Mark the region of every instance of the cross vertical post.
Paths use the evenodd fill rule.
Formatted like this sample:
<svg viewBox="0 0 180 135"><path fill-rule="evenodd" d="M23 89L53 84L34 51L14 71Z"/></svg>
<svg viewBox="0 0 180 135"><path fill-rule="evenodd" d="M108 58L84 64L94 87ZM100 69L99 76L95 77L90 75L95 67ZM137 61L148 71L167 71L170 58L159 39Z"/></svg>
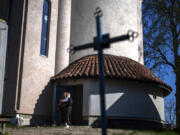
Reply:
<svg viewBox="0 0 180 135"><path fill-rule="evenodd" d="M102 135L107 135L106 126L107 128L106 112L105 97L105 93L104 76L104 67L103 52L102 41L103 43L102 36L102 28L101 21L102 11L99 9L97 9L95 15L96 19L97 35L97 45L98 55L98 59L99 75L99 83L100 95L101 111L101 121L102 131Z"/></svg>

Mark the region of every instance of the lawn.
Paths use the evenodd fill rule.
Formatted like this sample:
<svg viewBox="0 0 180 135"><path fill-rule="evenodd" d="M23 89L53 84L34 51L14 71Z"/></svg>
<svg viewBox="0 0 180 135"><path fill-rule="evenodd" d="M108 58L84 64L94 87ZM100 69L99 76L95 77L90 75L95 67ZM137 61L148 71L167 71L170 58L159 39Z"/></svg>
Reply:
<svg viewBox="0 0 180 135"><path fill-rule="evenodd" d="M126 134L122 133L115 133L112 135L126 135L124 134L129 135L180 135L180 132L174 130L170 130L158 131L150 131L146 130L142 131L136 130L134 130L129 133L130 134L124 133Z"/></svg>
<svg viewBox="0 0 180 135"><path fill-rule="evenodd" d="M18 128L15 126L8 125L6 129L6 132L10 134L3 134L6 135L43 135L101 135L101 129L99 128L92 128L88 126L71 126L71 130L68 129L63 126L49 126L25 127ZM121 129L107 129L107 131L108 135L180 135L180 132L173 130L163 130L159 131L147 130L139 130ZM0 135L2 135L1 133Z"/></svg>

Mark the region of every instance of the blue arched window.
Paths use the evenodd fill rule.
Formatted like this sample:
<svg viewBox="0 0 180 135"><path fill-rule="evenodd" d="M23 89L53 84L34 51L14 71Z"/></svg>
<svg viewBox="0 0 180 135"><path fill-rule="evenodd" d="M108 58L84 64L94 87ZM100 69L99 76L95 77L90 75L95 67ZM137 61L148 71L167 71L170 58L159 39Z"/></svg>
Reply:
<svg viewBox="0 0 180 135"><path fill-rule="evenodd" d="M44 0L43 7L43 11L42 26L41 41L41 43L40 54L43 55L47 56L48 46L49 29L50 14L49 16L50 12L50 2L48 0Z"/></svg>

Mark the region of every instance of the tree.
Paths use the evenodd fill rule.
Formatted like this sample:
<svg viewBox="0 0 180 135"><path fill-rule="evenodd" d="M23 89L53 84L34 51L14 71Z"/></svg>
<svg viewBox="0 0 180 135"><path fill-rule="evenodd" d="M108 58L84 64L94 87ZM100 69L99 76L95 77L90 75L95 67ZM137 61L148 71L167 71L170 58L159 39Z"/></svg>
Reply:
<svg viewBox="0 0 180 135"><path fill-rule="evenodd" d="M144 45L145 65L148 66L151 70L161 73L159 74L163 74L166 69L171 68L174 73L175 73L176 77L176 84L175 82L176 88L176 124L177 128L180 128L180 0L144 0L143 3L143 19L144 31L143 29L144 35Z"/></svg>
<svg viewBox="0 0 180 135"><path fill-rule="evenodd" d="M173 126L174 128L175 123L176 115L175 111L176 105L175 99L173 97L172 99L167 101L165 105L166 113L165 111L166 120L166 124L169 124Z"/></svg>

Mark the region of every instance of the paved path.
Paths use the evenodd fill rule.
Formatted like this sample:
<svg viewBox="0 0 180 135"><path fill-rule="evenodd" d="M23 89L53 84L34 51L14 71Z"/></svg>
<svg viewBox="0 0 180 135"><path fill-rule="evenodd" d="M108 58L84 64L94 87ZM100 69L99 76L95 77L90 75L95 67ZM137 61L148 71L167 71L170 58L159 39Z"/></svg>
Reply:
<svg viewBox="0 0 180 135"><path fill-rule="evenodd" d="M32 127L14 128L7 128L6 130L9 134L10 135L101 135L101 129L97 128L92 128L85 126L73 126L71 130L61 126L62 127ZM114 129L108 129L108 135L149 135L151 134L143 133L137 133L139 134L134 133L135 131L126 130Z"/></svg>

